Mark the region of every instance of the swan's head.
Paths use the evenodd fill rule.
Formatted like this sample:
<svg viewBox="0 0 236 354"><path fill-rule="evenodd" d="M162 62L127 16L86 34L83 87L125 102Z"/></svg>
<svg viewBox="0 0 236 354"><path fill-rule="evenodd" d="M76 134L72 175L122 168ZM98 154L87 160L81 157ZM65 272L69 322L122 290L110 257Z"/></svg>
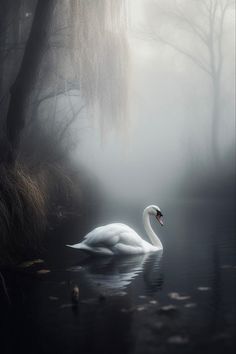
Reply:
<svg viewBox="0 0 236 354"><path fill-rule="evenodd" d="M164 226L163 215L160 208L158 206L152 205L148 207L148 212L150 215L154 215L157 220L161 225L162 226Z"/></svg>

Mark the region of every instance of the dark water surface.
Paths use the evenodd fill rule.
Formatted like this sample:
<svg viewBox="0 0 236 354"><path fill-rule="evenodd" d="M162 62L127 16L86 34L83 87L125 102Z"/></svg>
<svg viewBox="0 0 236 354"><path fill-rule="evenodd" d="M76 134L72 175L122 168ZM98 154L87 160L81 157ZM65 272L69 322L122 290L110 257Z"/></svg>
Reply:
<svg viewBox="0 0 236 354"><path fill-rule="evenodd" d="M102 208L92 204L86 213L66 222L50 234L50 251L42 264L36 264L16 272L3 271L10 298L10 305L1 290L1 353L144 353L234 353L236 348L235 338L236 320L236 242L234 216L234 207L221 203L199 202L180 203L174 206L166 204L163 208L166 224L163 228L155 227L163 243L164 253L120 258L103 257L95 258L88 257L72 249L66 249L63 244L77 242L87 232L95 226L110 222L125 222L144 235L141 218L142 209L126 206L115 206L107 204ZM79 303L72 302L71 294L75 286L79 287ZM50 269L51 273L43 274L36 273L41 269Z"/></svg>

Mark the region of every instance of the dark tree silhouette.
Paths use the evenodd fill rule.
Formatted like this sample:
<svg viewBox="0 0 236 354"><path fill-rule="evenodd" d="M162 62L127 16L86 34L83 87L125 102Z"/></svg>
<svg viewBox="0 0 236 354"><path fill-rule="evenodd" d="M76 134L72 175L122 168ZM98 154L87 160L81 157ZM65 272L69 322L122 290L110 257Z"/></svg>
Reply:
<svg viewBox="0 0 236 354"><path fill-rule="evenodd" d="M91 106L91 111L99 106L107 114L101 114L101 121L119 123L123 117L126 97L126 62L125 57L126 47L124 11L122 1L110 0L72 0L68 1L48 0L1 0L0 5L0 75L0 125L0 263L17 262L29 252L38 250L43 238L45 230L52 213L59 204L65 208L77 208L81 198L76 191L80 188L77 176L74 172L74 167L68 156L69 149L75 145L73 133L71 128L76 120L83 115L87 117L84 107ZM80 133L80 126L75 133L77 139Z"/></svg>
<svg viewBox="0 0 236 354"><path fill-rule="evenodd" d="M26 119L25 110L37 77L44 52L47 45L48 38L48 34L56 1L54 0L46 0L42 1L38 1L37 4L29 36L25 49L20 69L15 81L10 90L10 99L8 111L6 119L6 135L8 144L11 148L5 155L6 163L13 163L16 157L16 153L18 146L22 129L24 128Z"/></svg>

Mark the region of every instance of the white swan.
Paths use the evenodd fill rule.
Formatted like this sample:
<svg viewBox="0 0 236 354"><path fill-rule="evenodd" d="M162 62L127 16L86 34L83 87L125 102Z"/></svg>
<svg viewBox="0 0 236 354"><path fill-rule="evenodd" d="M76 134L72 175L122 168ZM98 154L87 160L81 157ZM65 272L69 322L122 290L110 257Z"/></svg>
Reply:
<svg viewBox="0 0 236 354"><path fill-rule="evenodd" d="M84 238L82 242L72 245L66 245L66 246L91 253L105 255L118 255L139 254L159 251L163 249L162 243L151 227L149 216L151 215L155 216L159 223L163 226L163 216L160 208L154 205L150 205L143 210L143 221L144 227L151 243L148 242L142 239L133 229L126 225L121 223L114 223L99 227L96 228L87 234Z"/></svg>

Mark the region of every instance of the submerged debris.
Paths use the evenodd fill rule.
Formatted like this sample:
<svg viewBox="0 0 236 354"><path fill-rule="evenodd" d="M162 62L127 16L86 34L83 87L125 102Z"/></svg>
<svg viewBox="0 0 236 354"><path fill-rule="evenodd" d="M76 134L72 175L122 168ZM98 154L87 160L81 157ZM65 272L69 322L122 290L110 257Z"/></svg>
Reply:
<svg viewBox="0 0 236 354"><path fill-rule="evenodd" d="M128 293L124 291L121 291L117 292L113 295L120 296L126 296L127 294Z"/></svg>
<svg viewBox="0 0 236 354"><path fill-rule="evenodd" d="M75 266L68 268L67 271L73 272L77 272L83 270L83 267L81 266Z"/></svg>
<svg viewBox="0 0 236 354"><path fill-rule="evenodd" d="M42 270L38 270L37 273L38 274L42 275L52 272L48 269L40 269Z"/></svg>
<svg viewBox="0 0 236 354"><path fill-rule="evenodd" d="M225 264L221 266L221 269L236 269L236 265L233 265Z"/></svg>
<svg viewBox="0 0 236 354"><path fill-rule="evenodd" d="M131 308L122 308L121 311L123 313L130 313L134 311L136 309L133 307L129 307Z"/></svg>
<svg viewBox="0 0 236 354"><path fill-rule="evenodd" d="M177 335L173 336L172 336L168 338L167 342L171 344L185 344L189 343L189 338L185 336Z"/></svg>
<svg viewBox="0 0 236 354"><path fill-rule="evenodd" d="M71 294L71 298L73 303L78 303L79 299L79 287L76 285L75 285L72 290Z"/></svg>
<svg viewBox="0 0 236 354"><path fill-rule="evenodd" d="M81 303L86 304L97 304L98 303L96 298L91 298L89 299L85 299L80 301Z"/></svg>
<svg viewBox="0 0 236 354"><path fill-rule="evenodd" d="M162 322L158 321L153 323L152 323L151 327L153 328L151 329L158 330L159 330L163 328L164 326L164 324Z"/></svg>
<svg viewBox="0 0 236 354"><path fill-rule="evenodd" d="M216 334L212 337L213 342L214 341L224 340L229 338L230 338L230 337L229 333L223 332Z"/></svg>
<svg viewBox="0 0 236 354"><path fill-rule="evenodd" d="M59 298L55 296L49 296L49 300L54 301L60 300L59 299Z"/></svg>
<svg viewBox="0 0 236 354"><path fill-rule="evenodd" d="M9 295L8 292L4 276L3 275L1 271L0 273L0 278L2 282L3 289L9 304L11 304L11 300Z"/></svg>
<svg viewBox="0 0 236 354"><path fill-rule="evenodd" d="M106 296L103 294L99 294L98 298L99 302L104 302L106 300Z"/></svg>
<svg viewBox="0 0 236 354"><path fill-rule="evenodd" d="M62 309L74 307L74 304L70 303L66 303L68 304L62 304L60 307L60 309Z"/></svg>
<svg viewBox="0 0 236 354"><path fill-rule="evenodd" d="M231 267L231 265L227 264L225 264L220 267L223 269L230 269Z"/></svg>

